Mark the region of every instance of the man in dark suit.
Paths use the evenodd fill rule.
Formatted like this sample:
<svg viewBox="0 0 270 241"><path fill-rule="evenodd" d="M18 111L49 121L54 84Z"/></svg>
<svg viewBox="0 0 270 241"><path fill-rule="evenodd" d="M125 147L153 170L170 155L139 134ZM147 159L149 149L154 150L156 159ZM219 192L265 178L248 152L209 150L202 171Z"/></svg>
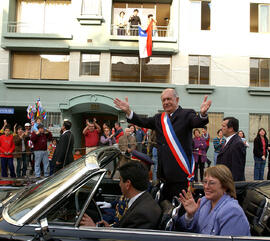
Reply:
<svg viewBox="0 0 270 241"><path fill-rule="evenodd" d="M139 126L156 130L158 154L158 176L165 184L163 191L162 190L163 199L172 200L173 196L178 196L182 189L186 189L188 181L187 179L187 175L179 165L172 153L166 140L162 129L161 118L161 113L157 114L153 117L147 118L141 118L131 110L128 102L128 98L126 97L125 101L116 98L114 101L115 105L126 113L129 122ZM186 154L189 162L191 162L192 156L192 129L205 126L208 122L207 112L211 104L211 100L207 101L207 95L201 105L199 116L193 109L183 109L179 104L179 98L177 92L173 89L165 89L161 95L161 99L164 111L168 114L169 117L176 135Z"/></svg>
<svg viewBox="0 0 270 241"><path fill-rule="evenodd" d="M119 222L112 227L125 228L153 229L156 229L161 219L161 210L159 206L153 199L150 194L146 191L148 187L149 178L147 169L145 167L142 163L137 161L133 161L125 164L118 168L120 175L120 186L122 193L125 197L129 199L128 208ZM96 226L92 219L85 213L80 223L80 224L84 226ZM109 227L109 224L103 220L98 224L102 223L104 226Z"/></svg>
<svg viewBox="0 0 270 241"><path fill-rule="evenodd" d="M237 133L239 128L239 120L233 117L228 117L223 119L222 126L222 130L224 137L225 135L226 140L225 144L217 157L217 164L223 164L227 166L231 171L233 176L234 181L244 181L245 179L245 171L246 153L246 149L244 144L242 140L238 135Z"/></svg>
<svg viewBox="0 0 270 241"><path fill-rule="evenodd" d="M64 121L61 129L62 133L60 137L60 139L56 147L52 160L54 164L54 172L56 172L65 166L74 161L73 155L74 137L70 129L71 129L72 123L69 121Z"/></svg>

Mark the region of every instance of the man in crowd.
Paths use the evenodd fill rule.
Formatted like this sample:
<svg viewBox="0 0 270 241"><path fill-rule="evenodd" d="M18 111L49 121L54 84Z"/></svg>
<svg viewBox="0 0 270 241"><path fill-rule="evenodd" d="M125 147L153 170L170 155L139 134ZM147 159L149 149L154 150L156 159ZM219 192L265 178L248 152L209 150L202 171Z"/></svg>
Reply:
<svg viewBox="0 0 270 241"><path fill-rule="evenodd" d="M52 136L51 132L47 130L45 131L43 124L39 124L37 127L38 132L33 131L30 138L33 144L34 148L33 147L35 158L35 176L39 179L41 175L40 166L41 160L43 164L44 174L45 177L49 176L49 164L47 148L47 142L51 140L52 140Z"/></svg>
<svg viewBox="0 0 270 241"><path fill-rule="evenodd" d="M139 127L137 126L135 126L136 130L136 135L137 147L136 149L140 152L144 151L143 150L143 146L145 142L146 136L145 132Z"/></svg>
<svg viewBox="0 0 270 241"><path fill-rule="evenodd" d="M30 151L30 149L28 146L28 142L30 139L30 134L27 130L24 132L21 125L17 126L17 130L16 133L13 138L15 146L15 152L13 157L17 159L17 166L16 171L17 177L27 176L26 175L27 168L29 161L27 154L25 153ZM22 165L22 170L21 168Z"/></svg>
<svg viewBox="0 0 270 241"><path fill-rule="evenodd" d="M125 134L119 138L119 148L121 151L123 155L121 156L119 166L120 166L129 161L130 160L132 151L136 149L136 139L135 137L130 135L131 132L129 128L126 128L125 130Z"/></svg>
<svg viewBox="0 0 270 241"><path fill-rule="evenodd" d="M120 176L120 184L121 191L124 196L129 199L128 205L128 209L118 223L117 223L112 227L125 228L152 229L156 229L160 220L161 214L161 210L159 206L153 199L147 191L149 179L148 172L144 165L138 161L134 161L125 164L119 168ZM80 223L80 224L84 226L96 226L92 219L85 213ZM105 227L109 227L109 224L103 220L99 223L103 223Z"/></svg>
<svg viewBox="0 0 270 241"><path fill-rule="evenodd" d="M2 177L8 177L8 169L9 167L11 177L16 177L14 169L13 160L13 154L15 147L13 139L13 135L10 134L11 127L7 124L6 124L4 128L4 135L1 135L0 138L0 147L1 167L1 173Z"/></svg>
<svg viewBox="0 0 270 241"><path fill-rule="evenodd" d="M119 122L115 122L114 127L115 127L115 131L114 136L117 144L119 142L119 138L124 135L124 133L122 127L121 127Z"/></svg>
<svg viewBox="0 0 270 241"><path fill-rule="evenodd" d="M54 166L54 172L56 172L66 165L74 161L73 152L74 141L74 137L70 129L71 129L72 124L70 121L66 120L65 122L64 120L62 127L61 126L62 134L58 143L52 159Z"/></svg>
<svg viewBox="0 0 270 241"><path fill-rule="evenodd" d="M86 154L93 150L95 150L99 143L99 135L101 131L101 127L97 124L96 120L94 117L93 122L89 122L88 118L86 121L86 126L83 131L83 135L85 136L85 140Z"/></svg>
<svg viewBox="0 0 270 241"><path fill-rule="evenodd" d="M238 135L237 133L239 129L239 120L233 117L228 117L223 119L222 126L222 132L226 140L225 144L221 150L217 157L217 164L221 164L225 165L231 170L233 177L234 181L244 181L245 179L245 166L246 148L242 140Z"/></svg>
<svg viewBox="0 0 270 241"><path fill-rule="evenodd" d="M161 99L164 111L164 114L158 113L154 117L146 118L141 118L131 110L128 102L128 98L121 100L117 98L114 100L115 106L125 112L129 122L139 126L156 130L158 151L158 176L165 184L162 194L167 200L171 201L174 196L178 196L182 189L186 189L188 184L188 176L180 166L168 143L168 139L165 136L164 130L168 130L163 128L162 123L171 123L173 131L175 132L175 136L179 141L182 147L182 155L187 156L183 161L190 164L192 157L192 129L198 127L202 127L208 123L208 119L207 112L211 104L211 100L207 101L207 97L206 95L200 109L200 113L198 116L195 111L190 109L183 109L179 104L179 98L177 92L173 89L165 89L161 95Z"/></svg>

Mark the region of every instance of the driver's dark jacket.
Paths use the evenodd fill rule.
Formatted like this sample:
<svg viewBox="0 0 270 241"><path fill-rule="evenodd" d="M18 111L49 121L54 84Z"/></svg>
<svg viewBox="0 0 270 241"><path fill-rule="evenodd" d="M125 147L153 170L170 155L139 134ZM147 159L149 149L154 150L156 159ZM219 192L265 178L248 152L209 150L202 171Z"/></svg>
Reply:
<svg viewBox="0 0 270 241"><path fill-rule="evenodd" d="M158 204L156 203L148 192L144 192L141 196L138 197L132 205L128 209L124 215L121 219L118 224L113 225L113 227L124 228L128 228L149 229L153 229L157 228L161 219L161 210Z"/></svg>

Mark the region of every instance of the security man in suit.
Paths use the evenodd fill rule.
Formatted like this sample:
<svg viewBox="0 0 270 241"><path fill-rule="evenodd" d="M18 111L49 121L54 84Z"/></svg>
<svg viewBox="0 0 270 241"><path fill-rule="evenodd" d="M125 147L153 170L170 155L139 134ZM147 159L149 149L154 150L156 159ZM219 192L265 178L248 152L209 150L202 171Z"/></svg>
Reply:
<svg viewBox="0 0 270 241"><path fill-rule="evenodd" d="M133 161L125 164L118 168L120 175L120 184L121 191L124 196L129 199L128 203L128 207L121 219L112 227L125 228L152 229L156 229L160 221L162 212L159 206L152 197L147 191L149 179L148 172L144 165L138 161ZM86 226L96 226L91 217L86 214L85 213L79 225ZM103 220L98 223L102 224L106 227L111 226L105 221Z"/></svg>
<svg viewBox="0 0 270 241"><path fill-rule="evenodd" d="M65 166L74 161L73 152L74 141L74 137L70 129L71 129L72 124L70 121L66 120L67 121L64 121L62 126L61 129L62 134L61 135L52 159L54 167L54 172L56 172Z"/></svg>
<svg viewBox="0 0 270 241"><path fill-rule="evenodd" d="M225 165L231 170L233 177L234 181L245 181L245 172L246 152L246 148L244 143L237 133L239 129L239 120L233 117L227 117L223 119L222 126L222 132L226 139L225 145L223 147L217 157L217 164L221 164Z"/></svg>
<svg viewBox="0 0 270 241"><path fill-rule="evenodd" d="M168 144L163 131L162 123L162 114L159 113L152 117L148 118L141 118L131 110L128 101L127 96L125 100L121 100L117 98L114 101L115 106L125 112L129 122L139 126L151 129L156 130L158 154L158 176L165 184L163 191L162 190L163 199L172 200L173 196L178 196L182 189L186 189L188 184L188 176L182 168L181 168ZM207 99L206 95L200 109L200 114L196 114L195 110L189 109L183 109L179 104L179 98L177 92L173 89L165 89L161 95L161 100L163 107L165 113L169 116L171 124L176 136L181 144L187 158L187 162L191 162L192 158L192 129L205 126L208 122L207 112L211 105L211 101Z"/></svg>

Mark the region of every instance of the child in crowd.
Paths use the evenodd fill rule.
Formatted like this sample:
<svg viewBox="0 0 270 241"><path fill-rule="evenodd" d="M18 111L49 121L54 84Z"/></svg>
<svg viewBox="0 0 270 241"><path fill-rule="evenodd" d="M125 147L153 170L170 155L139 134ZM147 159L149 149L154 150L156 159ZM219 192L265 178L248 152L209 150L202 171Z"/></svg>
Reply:
<svg viewBox="0 0 270 241"><path fill-rule="evenodd" d="M37 117L35 122L32 128L31 132L34 132L32 131L37 132L38 130L38 128L37 128L39 124L42 124L42 119L39 117Z"/></svg>
<svg viewBox="0 0 270 241"><path fill-rule="evenodd" d="M74 161L82 157L81 153L79 149L76 149L74 155Z"/></svg>
<svg viewBox="0 0 270 241"><path fill-rule="evenodd" d="M50 175L54 174L53 173L53 163L52 161L54 152L55 152L57 141L56 143L56 139L53 139L52 142L48 147L48 155L50 170Z"/></svg>

